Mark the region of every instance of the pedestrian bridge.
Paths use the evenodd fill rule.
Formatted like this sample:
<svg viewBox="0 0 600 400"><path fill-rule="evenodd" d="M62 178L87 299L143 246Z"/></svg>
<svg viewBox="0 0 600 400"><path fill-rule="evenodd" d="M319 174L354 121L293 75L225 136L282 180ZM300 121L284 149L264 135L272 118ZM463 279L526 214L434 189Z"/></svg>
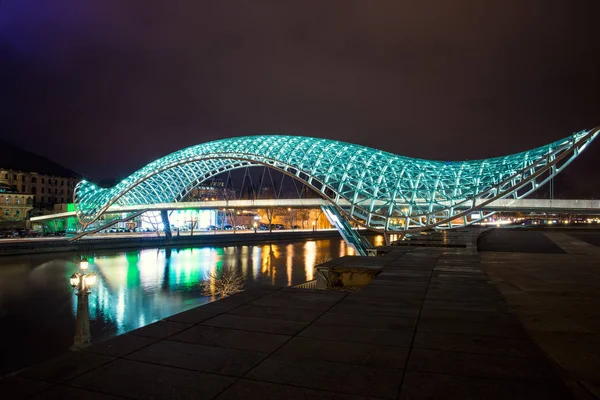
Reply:
<svg viewBox="0 0 600 400"><path fill-rule="evenodd" d="M114 205L108 208L104 214L112 214L135 213L142 211L183 210L216 210L221 209L250 210L272 208L319 208L331 204L328 200L316 198L308 199L272 199L186 202L163 203L144 205ZM479 199L474 208L470 205L463 205L464 209L481 209L487 212L528 212L600 214L600 200L514 199L500 199L490 203L481 205L485 201ZM39 223L52 220L77 216L76 211L31 217L31 221ZM347 201L340 201L341 207L346 207L351 204Z"/></svg>
<svg viewBox="0 0 600 400"><path fill-rule="evenodd" d="M433 161L406 157L359 145L332 140L298 136L272 135L237 137L199 144L176 152L150 163L111 188L101 188L91 182L83 181L76 186L74 193L75 212L83 232L109 210L169 207L184 200L193 190L212 177L237 169L260 166L268 167L291 177L309 187L337 211L343 220L379 232L388 233L435 228L447 229L472 223L487 217L494 209L489 205L504 198L509 200L501 206L510 207L510 201L523 199L549 181L578 156L599 135L600 127L573 134L563 139L535 149L507 156L469 161ZM208 207L234 207L235 201L224 204L213 203ZM240 202L238 207L250 207ZM286 201L284 206L294 206Z"/></svg>

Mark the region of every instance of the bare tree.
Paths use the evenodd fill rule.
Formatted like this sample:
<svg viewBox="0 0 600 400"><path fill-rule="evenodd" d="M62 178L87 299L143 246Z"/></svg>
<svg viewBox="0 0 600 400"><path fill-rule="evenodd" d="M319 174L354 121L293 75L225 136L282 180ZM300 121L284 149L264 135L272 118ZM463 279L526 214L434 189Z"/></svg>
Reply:
<svg viewBox="0 0 600 400"><path fill-rule="evenodd" d="M213 296L226 297L241 291L243 290L244 282L245 281L243 276L231 266L224 266L223 268L212 271L207 275L206 279L201 282L202 294L206 296Z"/></svg>
<svg viewBox="0 0 600 400"><path fill-rule="evenodd" d="M308 223L308 221L310 217L310 213L308 209L301 209L297 211L297 214L298 218L301 222L301 226L303 230L304 229L306 228L305 223Z"/></svg>
<svg viewBox="0 0 600 400"><path fill-rule="evenodd" d="M230 210L230 212L229 212L231 224L233 228L233 232L235 235L237 228L237 214L235 210Z"/></svg>
<svg viewBox="0 0 600 400"><path fill-rule="evenodd" d="M194 210L189 216L191 217L187 220L185 221L187 222L191 225L190 226L191 231L190 236L193 236L194 230L195 226L196 227L198 220L198 216L196 212Z"/></svg>
<svg viewBox="0 0 600 400"><path fill-rule="evenodd" d="M275 208L266 208L265 210L265 214L268 221L269 227L269 232L272 232L272 222L277 213L277 209Z"/></svg>
<svg viewBox="0 0 600 400"><path fill-rule="evenodd" d="M317 208L319 209L314 209L310 210L310 215L318 229L319 228L321 228L317 225L319 225L319 220L323 212L321 208Z"/></svg>
<svg viewBox="0 0 600 400"><path fill-rule="evenodd" d="M280 209L281 215L283 215L286 222L290 227L292 230L296 219L296 213L297 213L295 209L290 208L284 209L286 208L282 208Z"/></svg>

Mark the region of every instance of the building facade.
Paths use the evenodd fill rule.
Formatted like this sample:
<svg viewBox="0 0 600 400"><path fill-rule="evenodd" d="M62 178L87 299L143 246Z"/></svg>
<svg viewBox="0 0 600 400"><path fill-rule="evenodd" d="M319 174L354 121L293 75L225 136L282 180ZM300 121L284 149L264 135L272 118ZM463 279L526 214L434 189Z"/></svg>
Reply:
<svg viewBox="0 0 600 400"><path fill-rule="evenodd" d="M236 198L234 190L226 188L225 182L220 179L211 179L201 186L192 189L183 201L191 202L198 201L206 201L229 200L235 200Z"/></svg>
<svg viewBox="0 0 600 400"><path fill-rule="evenodd" d="M19 193L15 191L10 187L6 185L0 184L0 221L19 221L27 219L28 214L33 208L33 196L29 194Z"/></svg>
<svg viewBox="0 0 600 400"><path fill-rule="evenodd" d="M7 188L13 192L32 196L33 205L37 207L47 207L59 203L73 203L73 190L79 179L77 178L48 175L35 172L27 172L0 168L0 185Z"/></svg>

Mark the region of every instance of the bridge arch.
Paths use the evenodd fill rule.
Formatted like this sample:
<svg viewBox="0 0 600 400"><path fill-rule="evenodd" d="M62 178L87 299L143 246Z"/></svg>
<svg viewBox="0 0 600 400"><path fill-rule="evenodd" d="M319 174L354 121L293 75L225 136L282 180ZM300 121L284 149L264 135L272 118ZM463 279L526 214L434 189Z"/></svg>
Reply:
<svg viewBox="0 0 600 400"><path fill-rule="evenodd" d="M474 212L492 201L502 198L523 198L540 187L567 166L600 133L600 127L587 131L582 131L556 142L528 151L503 157L469 161L444 162L410 158L354 144L331 140L297 136L271 135L239 137L204 143L172 153L145 166L111 188L101 188L90 182L82 181L75 187L74 196L77 215L84 229L96 220L112 205L146 205L180 201L194 188L214 176L234 169L262 165L275 169L300 181L314 190L337 207L343 216L363 226L376 231L395 232L435 227L443 229L453 227L453 222L461 218L461 225L485 218L484 214L473 216Z"/></svg>

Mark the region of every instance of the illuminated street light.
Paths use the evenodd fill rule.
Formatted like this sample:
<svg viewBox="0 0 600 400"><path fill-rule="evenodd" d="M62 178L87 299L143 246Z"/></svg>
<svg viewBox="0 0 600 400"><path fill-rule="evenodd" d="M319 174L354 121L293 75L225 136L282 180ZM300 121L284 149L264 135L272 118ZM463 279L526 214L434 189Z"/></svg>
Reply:
<svg viewBox="0 0 600 400"><path fill-rule="evenodd" d="M76 290L77 302L76 328L72 350L78 350L90 344L90 332L89 309L88 295L91 293L91 288L96 284L96 274L92 272L88 273L84 272L88 269L89 263L85 257L79 261L79 267L82 272L76 272L70 277L69 281L72 287Z"/></svg>
<svg viewBox="0 0 600 400"><path fill-rule="evenodd" d="M312 227L313 233L315 231L316 223L316 221L313 221L312 223Z"/></svg>

